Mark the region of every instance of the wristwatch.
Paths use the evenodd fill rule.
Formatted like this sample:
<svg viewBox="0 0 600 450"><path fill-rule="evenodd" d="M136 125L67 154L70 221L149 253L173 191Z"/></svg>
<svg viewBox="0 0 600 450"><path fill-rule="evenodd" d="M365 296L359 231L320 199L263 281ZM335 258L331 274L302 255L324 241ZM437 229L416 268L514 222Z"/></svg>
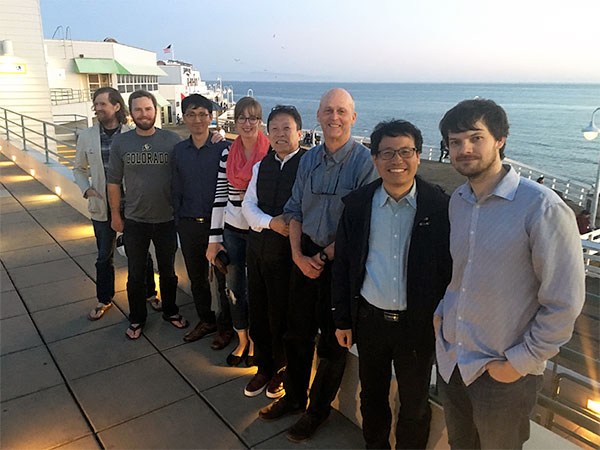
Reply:
<svg viewBox="0 0 600 450"><path fill-rule="evenodd" d="M328 262L329 260L329 259L325 251L323 249L319 251L319 257L322 262Z"/></svg>

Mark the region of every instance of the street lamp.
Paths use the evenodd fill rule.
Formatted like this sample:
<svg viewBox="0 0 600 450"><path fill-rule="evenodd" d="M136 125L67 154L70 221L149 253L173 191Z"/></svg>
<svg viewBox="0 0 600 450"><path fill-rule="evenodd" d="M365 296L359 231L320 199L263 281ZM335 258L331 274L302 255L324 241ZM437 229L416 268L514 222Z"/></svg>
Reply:
<svg viewBox="0 0 600 450"><path fill-rule="evenodd" d="M591 227L595 229L596 221L596 217L598 210L598 200L600 193L600 156L599 158L597 175L595 185L595 190L594 197L592 202L591 223ZM585 139L590 141L596 139L600 132L600 130L595 124L594 120L594 116L596 112L600 111L600 106L593 111L591 118L590 124L586 127L581 130L583 134Z"/></svg>

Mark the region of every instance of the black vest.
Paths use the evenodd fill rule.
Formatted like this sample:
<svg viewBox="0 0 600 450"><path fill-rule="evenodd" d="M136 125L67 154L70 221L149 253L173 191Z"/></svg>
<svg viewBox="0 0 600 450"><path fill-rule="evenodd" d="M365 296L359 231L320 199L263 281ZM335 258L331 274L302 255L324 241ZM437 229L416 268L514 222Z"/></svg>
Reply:
<svg viewBox="0 0 600 450"><path fill-rule="evenodd" d="M274 152L266 156L261 162L258 173L257 184L257 191L258 207L265 213L274 217L282 214L284 206L290 197L299 163L302 156L307 150L300 149L297 154L285 163L282 169L279 160L276 159Z"/></svg>
<svg viewBox="0 0 600 450"><path fill-rule="evenodd" d="M282 170L280 162L276 158L274 152L264 157L259 168L257 182L257 196L259 208L265 213L274 217L282 214L285 205L290 197L300 160L306 150L300 149L296 155L285 163ZM283 257L291 260L291 253L289 239L269 229L264 229L259 233L250 230L248 242L249 251L262 256L264 262L272 259L279 260Z"/></svg>

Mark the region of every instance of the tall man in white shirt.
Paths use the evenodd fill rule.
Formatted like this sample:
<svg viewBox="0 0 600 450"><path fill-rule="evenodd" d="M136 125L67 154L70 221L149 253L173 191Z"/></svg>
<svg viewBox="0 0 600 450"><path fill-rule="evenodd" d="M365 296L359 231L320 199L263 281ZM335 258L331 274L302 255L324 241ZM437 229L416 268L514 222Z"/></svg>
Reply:
<svg viewBox="0 0 600 450"><path fill-rule="evenodd" d="M457 171L468 178L468 182L458 188L451 197L449 211L451 229L450 248L453 263L452 280L434 315L439 388L443 402L450 446L454 448L520 448L529 437L529 416L535 404L546 362L570 339L575 321L582 308L585 292L581 245L573 211L551 190L533 181L520 177L511 166L502 164L509 126L505 111L491 100L477 99L463 101L447 112L440 123L440 131L449 148L451 162Z"/></svg>
<svg viewBox="0 0 600 450"><path fill-rule="evenodd" d="M298 147L302 134L302 123L300 115L294 106L277 105L271 112L267 120L267 132L273 151L254 166L251 180L242 204L242 211L251 228L248 237L247 262L250 323L250 333L255 345L258 369L257 373L250 381L243 392L250 397L258 395L265 390L268 398L277 398L284 394L283 385L283 370L286 364L283 342L286 320L290 272L293 265L290 246L288 225L282 214L284 205L290 197L300 159L306 151Z"/></svg>

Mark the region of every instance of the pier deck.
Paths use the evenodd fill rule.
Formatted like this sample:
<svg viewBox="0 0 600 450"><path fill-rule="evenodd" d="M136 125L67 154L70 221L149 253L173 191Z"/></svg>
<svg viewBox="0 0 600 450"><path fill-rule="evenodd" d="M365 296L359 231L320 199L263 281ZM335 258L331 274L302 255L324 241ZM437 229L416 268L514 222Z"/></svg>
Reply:
<svg viewBox="0 0 600 450"><path fill-rule="evenodd" d="M1 234L0 249L1 301L0 308L1 424L0 447L9 449L180 448L299 448L285 438L284 430L296 420L296 416L265 424L257 418L258 410L271 401L263 395L246 399L242 389L257 369L227 367L224 359L233 346L221 351L210 350L211 336L189 345L182 342L184 331L175 329L150 308L148 321L141 339L134 341L127 340L126 259L115 255L117 293L114 306L98 321L90 322L86 315L96 303L94 282L96 250L92 227L88 220L3 156L0 156L0 188ZM363 448L361 429L334 410L327 423L304 448ZM191 298L180 289L177 294L182 314L195 323L196 314Z"/></svg>

